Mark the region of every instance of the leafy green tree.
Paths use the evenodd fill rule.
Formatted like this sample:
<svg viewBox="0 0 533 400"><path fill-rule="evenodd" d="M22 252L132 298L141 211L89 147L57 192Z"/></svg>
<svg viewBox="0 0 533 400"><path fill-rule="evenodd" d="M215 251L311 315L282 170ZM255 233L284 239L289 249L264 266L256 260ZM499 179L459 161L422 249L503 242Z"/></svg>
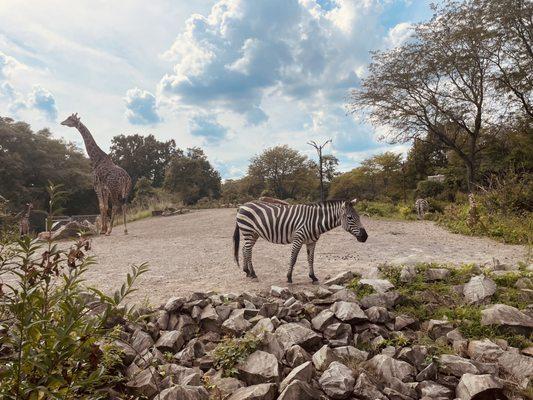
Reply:
<svg viewBox="0 0 533 400"><path fill-rule="evenodd" d="M77 147L72 144L53 138L51 132L46 129L34 133L28 124L0 117L0 194L9 200L9 207L16 212L20 211L26 202L33 202L35 208L46 208L46 186L49 181L59 184L63 184L67 194L67 201L64 212L68 214L92 214L97 212L97 202L92 185L92 175L89 161Z"/></svg>
<svg viewBox="0 0 533 400"><path fill-rule="evenodd" d="M174 155L170 161L165 174L164 188L170 192L177 193L185 204L194 204L200 199L206 197L216 199L220 197L221 191L221 180L219 172L212 167L202 149L198 148L189 148L186 153L178 151Z"/></svg>
<svg viewBox="0 0 533 400"><path fill-rule="evenodd" d="M255 184L256 190L260 188L259 193L253 193L256 197L265 189L270 190L274 196L283 199L288 198L299 199L315 197L316 195L319 183L317 176L317 171L316 164L308 159L307 156L301 154L296 150L284 145L267 149L261 154L253 158L248 168L248 176Z"/></svg>
<svg viewBox="0 0 533 400"><path fill-rule="evenodd" d="M159 141L153 135L143 136L137 134L127 136L123 135L116 136L112 139L111 152L111 156L115 162L127 171L132 178L134 186L139 178L144 177L152 181L153 187L162 187L165 177L165 170L172 157L177 151L175 141L172 139L168 141Z"/></svg>

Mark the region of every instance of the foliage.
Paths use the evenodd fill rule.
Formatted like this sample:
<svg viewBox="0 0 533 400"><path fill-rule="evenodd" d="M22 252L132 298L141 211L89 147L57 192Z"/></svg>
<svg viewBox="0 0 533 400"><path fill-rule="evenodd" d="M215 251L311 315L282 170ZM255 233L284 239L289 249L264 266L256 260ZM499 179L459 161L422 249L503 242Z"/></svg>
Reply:
<svg viewBox="0 0 533 400"><path fill-rule="evenodd" d="M437 181L423 180L418 182L416 190L416 197L426 198L429 197L436 197L444 191L445 187L443 183Z"/></svg>
<svg viewBox="0 0 533 400"><path fill-rule="evenodd" d="M22 211L25 203L32 202L35 209L45 208L46 193L44 189L48 181L52 181L58 184L63 184L67 194L68 201L65 206L65 212L70 214L95 213L97 209L97 203L92 186L92 178L89 160L72 144L52 138L51 132L45 129L34 133L28 124L21 122L16 122L8 118L0 118L0 194L9 200L8 209L15 214Z"/></svg>
<svg viewBox="0 0 533 400"><path fill-rule="evenodd" d="M221 179L219 174L211 165L203 151L199 148L189 148L185 154L178 152L172 158L166 172L164 184L164 188L169 192L178 194L182 201L188 205L196 203L201 197L219 198L221 191Z"/></svg>
<svg viewBox="0 0 533 400"><path fill-rule="evenodd" d="M166 141L159 141L152 135L143 136L138 134L132 135L118 135L112 138L110 154L114 162L126 170L132 179L134 186L138 179L143 178L150 180L154 187L162 187L165 177L165 171L172 157L177 153L184 154L180 149L176 149L176 145L173 139Z"/></svg>
<svg viewBox="0 0 533 400"><path fill-rule="evenodd" d="M83 253L89 247L86 241L80 240L68 251L63 251L55 243L40 244L25 236L14 243L3 237L0 247L0 276L8 277L0 292L1 301L0 306L0 365L0 398L7 399L74 398L79 399L90 399L107 398L107 387L123 379L117 367L120 357L119 351L112 344L117 335L113 321L125 316L131 311L120 307L124 299L134 291L133 286L138 277L146 271L146 266L133 267L124 284L113 296L108 296L96 289L89 289L93 294L93 300L82 285L86 273L94 261ZM57 210L58 193L56 189L51 190L50 210Z"/></svg>
<svg viewBox="0 0 533 400"><path fill-rule="evenodd" d="M371 285L365 284L360 283L360 278L357 277L353 279L348 283L347 288L351 289L357 296L360 300L364 297L372 294L376 292L375 291L374 289Z"/></svg>
<svg viewBox="0 0 533 400"><path fill-rule="evenodd" d="M388 218L395 219L412 220L416 219L413 207L408 205L405 205L401 203L396 205L389 202L367 201L362 201L357 203L357 208L360 213L372 217Z"/></svg>
<svg viewBox="0 0 533 400"><path fill-rule="evenodd" d="M259 345L260 340L252 332L247 332L243 338L234 338L228 337L218 344L213 353L215 369L222 369L224 377L236 376L237 371L236 367L238 363L243 361L252 353L256 350Z"/></svg>

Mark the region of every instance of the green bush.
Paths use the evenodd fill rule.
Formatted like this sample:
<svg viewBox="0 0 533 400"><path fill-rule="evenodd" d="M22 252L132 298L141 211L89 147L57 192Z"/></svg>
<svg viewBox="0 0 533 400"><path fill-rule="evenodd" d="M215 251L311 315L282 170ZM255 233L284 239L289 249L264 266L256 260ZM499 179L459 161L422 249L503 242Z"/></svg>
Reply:
<svg viewBox="0 0 533 400"><path fill-rule="evenodd" d="M259 345L259 339L252 333L248 332L243 338L226 338L220 343L216 347L213 352L215 368L222 370L224 376L227 377L235 376L237 372L236 366L239 362L243 361L252 353L256 350Z"/></svg>
<svg viewBox="0 0 533 400"><path fill-rule="evenodd" d="M118 367L120 361L119 350L112 345L117 335L114 322L128 315L130 310L120 307L121 302L134 291L133 285L138 277L147 270L145 266L132 267L132 273L127 275L127 280L113 296L108 296L96 289L88 289L82 286L85 274L93 263L91 257L85 257L84 252L88 247L87 242L80 239L69 251L64 251L52 242L44 244L33 241L26 236L13 243L5 235L0 245L0 277L7 276L6 283L0 286L0 399L93 399L108 398L108 389L123 378ZM55 203L62 197L57 194L56 188L51 188L51 214L59 209Z"/></svg>

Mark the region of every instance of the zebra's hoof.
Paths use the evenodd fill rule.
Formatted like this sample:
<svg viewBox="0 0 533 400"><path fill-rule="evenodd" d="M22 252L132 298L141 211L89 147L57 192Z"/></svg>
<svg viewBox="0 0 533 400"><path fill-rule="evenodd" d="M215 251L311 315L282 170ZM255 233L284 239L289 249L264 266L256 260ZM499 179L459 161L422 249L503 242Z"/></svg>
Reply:
<svg viewBox="0 0 533 400"><path fill-rule="evenodd" d="M319 285L319 283L320 283L318 279L314 279L316 280L312 280L312 284L315 285Z"/></svg>
<svg viewBox="0 0 533 400"><path fill-rule="evenodd" d="M259 282L259 280L257 276L253 277L251 277L251 281L254 282Z"/></svg>

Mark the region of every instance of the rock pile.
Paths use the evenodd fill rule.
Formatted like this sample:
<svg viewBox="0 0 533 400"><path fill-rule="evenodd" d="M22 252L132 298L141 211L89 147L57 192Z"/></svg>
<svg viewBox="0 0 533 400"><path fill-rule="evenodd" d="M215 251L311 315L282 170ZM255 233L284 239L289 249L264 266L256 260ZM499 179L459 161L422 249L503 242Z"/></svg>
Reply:
<svg viewBox="0 0 533 400"><path fill-rule="evenodd" d="M187 297L173 297L142 325L128 323L124 326L123 337L115 343L121 349L128 389L132 395L163 400L198 400L219 399L240 400L399 399L464 399L521 398L533 376L533 348L521 350L512 347L504 340L466 340L451 321L437 320L421 323L412 317L395 313L392 308L402 298L390 282L382 279L364 283L375 287L375 292L360 299L344 285L354 276L347 272L332 279L325 285L312 290L292 290L275 286L267 293L218 294L214 293L195 293ZM492 305L483 310L483 324L503 324L531 331L533 324L531 310L522 311L505 305ZM468 287L466 301L477 301L493 290L491 283L479 278ZM455 349L457 354L435 354L421 339L427 336L440 345ZM440 279L447 273L437 270L426 273L429 280ZM235 338L234 347L227 344L226 336L246 338L246 344ZM226 343L225 351L220 351L221 343Z"/></svg>

